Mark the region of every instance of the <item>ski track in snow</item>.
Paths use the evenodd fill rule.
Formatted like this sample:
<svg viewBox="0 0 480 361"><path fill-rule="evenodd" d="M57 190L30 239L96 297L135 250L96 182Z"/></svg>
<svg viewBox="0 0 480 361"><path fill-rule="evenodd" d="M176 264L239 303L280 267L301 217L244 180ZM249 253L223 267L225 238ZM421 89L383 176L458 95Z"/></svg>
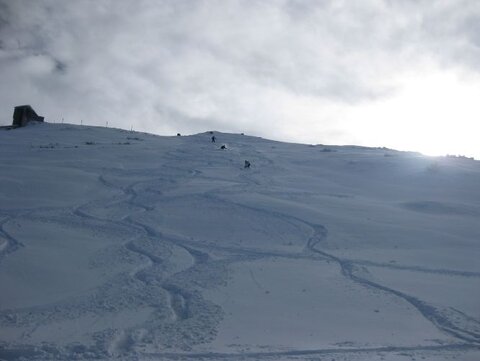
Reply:
<svg viewBox="0 0 480 361"><path fill-rule="evenodd" d="M425 318L442 331L462 341L474 344L480 347L480 332L474 332L467 330L461 328L452 323L448 316L444 314L434 307L416 298L401 292L363 278L355 274L355 264L365 264L370 265L369 262L357 262L339 258L317 248L327 237L329 231L323 226L318 224L314 224L289 216L282 214L276 214L279 217L299 222L302 222L312 228L314 235L307 241L306 245L308 250L335 262L341 267L342 274L351 281L363 286L369 287L387 293L405 300L418 310ZM427 272L443 274L452 274L458 276L470 277L473 274L468 272L459 272L444 270L427 270L415 267L403 267L399 269L405 269L423 272ZM463 318L469 317L458 311L452 309L458 317L459 314ZM480 331L480 323L475 320L475 324ZM283 257L280 253L275 257ZM264 210L248 207L260 211ZM373 265L377 266L380 264L374 263ZM475 277L478 274L473 273ZM470 321L474 320L470 318Z"/></svg>
<svg viewBox="0 0 480 361"><path fill-rule="evenodd" d="M12 217L7 217L0 221L0 260L7 255L12 252L16 251L18 248L23 246L22 243L13 237L7 232L5 231L4 226L7 222L11 221Z"/></svg>
<svg viewBox="0 0 480 361"><path fill-rule="evenodd" d="M434 307L414 297L393 289L366 279L355 274L355 264L351 262L334 256L318 249L316 247L326 236L327 232L323 228L318 234L318 236L311 239L308 243L308 248L313 252L318 253L336 262L340 265L343 275L349 279L356 283L382 291L398 297L408 302L420 312L425 318L431 322L442 331L451 335L459 340L480 345L480 333L463 329L453 324L449 318ZM477 321L477 325L480 325Z"/></svg>
<svg viewBox="0 0 480 361"><path fill-rule="evenodd" d="M453 270L443 269L434 269L417 266L406 266L397 264L376 262L360 260L348 259L344 260L350 263L357 265L361 265L375 267L387 268L397 270L403 270L419 272L423 273L427 273L443 275L447 275L465 277L473 277L477 278L480 277L480 272L474 272Z"/></svg>
<svg viewBox="0 0 480 361"><path fill-rule="evenodd" d="M343 275L353 282L385 292L403 299L408 302L439 329L467 343L478 343L480 339L480 334L461 329L452 324L447 317L438 312L435 308L411 296L355 275L354 268L355 264L385 267L443 274L450 274L469 277L473 276L477 277L479 273L444 270L434 270L417 267L406 267L368 262L344 260L316 248L327 236L328 232L322 225L308 223L302 220L283 214L274 214L279 218L302 223L311 227L314 232L314 236L306 242L308 251L318 254L339 264ZM177 319L187 319L185 308L185 298L179 289L169 286L163 287L171 293L171 304ZM230 247L217 247L225 251L240 252L246 255L256 257L300 257L300 254L284 254L280 252L262 252L257 250L237 249ZM252 357L283 355L296 355L321 354L322 350L315 351L292 351L281 353L255 353L244 355ZM159 234L149 227L137 222L131 222L143 228L150 237L162 238ZM132 195L128 203L142 206L147 212L149 208L134 202L136 194L133 190L134 184L124 193ZM228 357L234 355L210 354L197 354L187 355L191 357ZM134 248L128 247L130 251L149 257L146 253ZM384 348L377 351L399 351L392 348ZM188 252L199 252L183 246ZM214 198L211 194L204 194L205 198ZM171 357L175 355L169 353L161 355ZM353 351L349 350L346 352L358 352L363 349L357 349ZM476 347L476 345L463 345L467 347ZM264 212L264 210L255 208L256 211ZM400 348L400 350L406 349L411 350L415 348ZM268 211L270 216L275 212ZM151 258L152 263L158 262ZM237 206L247 207L236 203ZM177 245L182 243L176 240ZM323 350L330 353L333 351ZM459 348L458 344L454 348Z"/></svg>
<svg viewBox="0 0 480 361"><path fill-rule="evenodd" d="M158 178L154 175L160 173L162 169L144 169L138 170L140 176L148 179L133 182L125 186L114 185L107 177L115 173L122 174L122 170L112 171L106 170L98 176L98 181L102 186L123 193L113 197L108 201L90 201L70 209L72 215L86 222L93 221L130 229L133 236L123 243L123 247L144 261L128 275L145 287L159 287L163 290L171 318L166 323L179 324L193 317L197 311L194 304L201 302L199 293L183 287L177 278L206 266L215 267L216 262L224 264L266 258L284 258L316 260L323 262L327 260L337 264L342 275L349 281L361 286L383 292L407 302L439 330L457 339L457 343L433 346L343 348L232 353L212 352L189 352L187 348L180 352L160 351L143 351L134 344L143 342L144 334L133 328L116 331L107 339L107 345L94 347L102 348L93 358L122 357L136 359L140 355L146 359L260 359L265 359L283 356L319 356L323 355L413 351L449 351L480 350L480 322L455 309L441 310L415 297L362 277L357 272L358 266L375 267L466 277L480 277L480 273L442 269L435 269L418 266L404 266L396 264L341 258L322 249L322 243L328 238L328 230L322 225L309 222L290 215L242 204L218 195L228 186L207 191L201 195L205 201L219 203L265 214L284 222L302 225L311 229L312 236L305 240L305 248L299 252L288 252L248 247L239 247L202 242L179 235L161 231L141 222L141 214L147 214L155 209L155 205L143 203L139 198L146 192L155 192L157 205L165 195L160 191L149 189L149 185L161 185L165 179L173 188L179 187L178 182L204 177L201 171L193 169L187 170L174 166L184 161L188 153L169 152L165 157L167 161L162 170L175 169L181 175L178 179ZM192 264L187 268L160 279L149 272L153 269L163 267L164 260L139 244L140 239L147 239L181 249L191 256ZM6 345L0 344L0 359L10 360L21 359L42 359L46 355L54 360L74 355L81 358L83 354L91 356L92 348L79 349L51 347L42 349L28 344ZM14 212L2 211L0 223L0 239L6 242L0 249L0 260L23 246L21 242L6 231L4 225L29 213L33 214L45 210L40 208ZM242 189L262 194L257 188L266 184L258 180L259 172L252 169L251 173L242 173L238 178ZM126 213L118 219L101 217L94 214L97 208L126 206ZM275 167L275 162L256 150L258 162ZM453 318L467 320L476 327L466 329L461 327L461 322L455 322ZM63 212L65 207L57 207L48 210ZM220 259L210 254L219 252L223 255ZM251 271L252 280L261 288ZM176 196L168 196L169 201ZM34 326L30 334L37 330Z"/></svg>
<svg viewBox="0 0 480 361"><path fill-rule="evenodd" d="M184 354L186 353L160 353L148 355L143 355L147 359L151 359L147 357L157 357L177 360L204 359L208 360L227 359L237 360L237 358L242 360L247 359L261 360L286 356L304 356L341 355L369 353L393 353L419 351L458 351L477 350L478 346L460 343L456 344L433 346L396 347L357 348L349 348L306 350L294 350L279 352L245 352L240 354L234 353L218 353L212 352Z"/></svg>
<svg viewBox="0 0 480 361"><path fill-rule="evenodd" d="M182 248L189 253L194 261L194 263L190 268L183 271L184 272L194 268L200 264L208 262L209 257L208 254L184 245L181 241L173 238L167 238L150 227L132 219L132 215L125 216L119 221L115 221L96 217L81 210L86 204L78 207L72 212L80 217L131 227L136 231L140 230L144 235L157 241L170 243L174 245ZM181 322L191 317L189 304L192 296L188 290L181 288L167 280L160 285L167 294L168 306L170 307L172 316L171 322ZM148 286L150 282L144 271L155 265L161 265L162 259L135 245L135 238L125 243L125 248L132 252L144 257L148 260L143 266L136 270L132 276ZM121 203L125 202L129 205L141 208L141 212L148 212L155 208L143 204L137 201L138 193L134 188L144 183L149 183L153 180L148 180L144 182L136 182L129 185L125 188L121 188L126 198L115 202L116 203ZM130 350L123 345L119 350L118 343L118 338L115 338L109 346L109 354L113 355L122 354ZM99 179L102 184L106 186L115 188L104 179L101 175ZM194 176L199 173L193 170L189 175ZM123 338L127 337L126 333L122 332Z"/></svg>

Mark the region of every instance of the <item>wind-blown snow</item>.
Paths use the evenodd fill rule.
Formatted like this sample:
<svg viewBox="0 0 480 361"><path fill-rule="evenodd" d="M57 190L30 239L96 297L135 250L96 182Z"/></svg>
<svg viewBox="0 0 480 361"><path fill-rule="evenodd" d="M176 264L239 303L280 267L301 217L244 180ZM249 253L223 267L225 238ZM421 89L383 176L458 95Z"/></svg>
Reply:
<svg viewBox="0 0 480 361"><path fill-rule="evenodd" d="M217 143L210 142L210 132L191 136L163 137L112 129L66 125L39 124L0 133L0 360L38 359L245 360L414 360L479 360L480 352L480 163L466 158L432 158L413 153L374 148L289 144L241 135L216 133ZM251 169L243 169L244 159L251 161Z"/></svg>

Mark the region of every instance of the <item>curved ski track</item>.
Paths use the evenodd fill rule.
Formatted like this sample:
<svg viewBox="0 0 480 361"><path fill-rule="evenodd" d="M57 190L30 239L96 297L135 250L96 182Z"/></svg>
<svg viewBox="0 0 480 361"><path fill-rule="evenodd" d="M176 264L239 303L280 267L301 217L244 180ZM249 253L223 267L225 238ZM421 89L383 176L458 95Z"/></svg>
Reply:
<svg viewBox="0 0 480 361"><path fill-rule="evenodd" d="M318 356L332 354L350 354L380 352L435 351L451 351L480 349L480 334L459 327L453 324L449 318L434 307L419 299L399 291L361 277L355 273L356 265L370 266L469 277L480 277L480 273L395 265L356 260L342 259L320 249L321 242L326 239L328 232L324 226L307 222L293 216L250 206L215 196L213 190L202 194L205 198L265 213L279 218L287 222L300 223L311 228L313 234L306 242L305 250L298 253L291 253L261 249L243 248L205 244L175 235L164 234L132 218L133 214L126 215L119 220L101 218L93 215L83 209L96 206L96 201L88 202L71 209L72 214L78 217L131 228L137 235L123 244L127 250L140 256L147 261L130 275L142 283L149 282L143 276L143 272L150 267L161 264L162 260L134 243L142 235L182 248L189 253L194 261L190 268L194 268L199 264L210 262L209 251L220 251L232 254L225 262L234 262L243 260L273 257L302 258L317 260L329 260L339 265L342 275L350 281L359 285L377 290L399 298L409 303L427 320L441 331L457 339L459 343L434 346L357 348L334 348L311 350L289 350L285 351L224 353L210 352L201 353L191 352L161 352L140 354L145 358L194 359L245 359L272 358L284 356ZM108 206L123 203L139 208L139 212L149 212L155 208L139 202L136 187L156 181L155 177L142 181L134 182L123 188L112 184L106 180L104 174L99 174L98 179L103 186L122 191L123 196L114 196ZM180 322L190 317L188 290L182 289L166 280L161 286L169 296L172 313L172 322ZM0 236L8 242L6 248L0 252L0 259L22 246L21 242L5 231L4 224L16 218L7 215L0 223ZM8 349L0 346L0 358L10 359L36 357L38 353L33 346L25 345L24 349ZM262 184L253 177L258 174L253 172L243 173L238 177L247 183L242 186L251 189ZM275 163L257 151L257 157L263 159L266 164L272 165ZM202 172L191 169L187 174L191 177L200 176ZM179 158L171 151L169 155L174 163ZM167 167L179 169L184 175L185 170L168 164ZM136 358L137 353L130 354L127 347L126 354ZM142 174L148 174L149 169L142 169Z"/></svg>

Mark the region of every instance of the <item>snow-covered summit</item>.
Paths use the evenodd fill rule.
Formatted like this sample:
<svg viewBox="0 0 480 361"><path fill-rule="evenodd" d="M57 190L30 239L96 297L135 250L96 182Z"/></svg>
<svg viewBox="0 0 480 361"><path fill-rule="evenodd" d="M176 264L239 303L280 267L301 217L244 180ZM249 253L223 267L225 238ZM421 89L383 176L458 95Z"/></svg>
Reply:
<svg viewBox="0 0 480 361"><path fill-rule="evenodd" d="M480 353L480 163L469 159L446 157L435 158L382 148L289 144L238 134L212 133L166 137L114 129L63 124L39 124L0 133L0 359L125 359L166 360L170 359L289 360L307 359L376 360L445 359L478 360ZM252 167L244 169L245 159Z"/></svg>

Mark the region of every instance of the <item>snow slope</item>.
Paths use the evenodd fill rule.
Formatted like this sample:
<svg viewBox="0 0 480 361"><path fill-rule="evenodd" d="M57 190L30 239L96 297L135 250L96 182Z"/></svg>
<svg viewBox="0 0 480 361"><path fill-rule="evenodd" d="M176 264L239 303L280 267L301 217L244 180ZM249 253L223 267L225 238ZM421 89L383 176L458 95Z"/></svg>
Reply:
<svg viewBox="0 0 480 361"><path fill-rule="evenodd" d="M211 360L480 360L480 162L462 158L430 158L418 154L375 148L289 144L241 135L215 133L218 143L211 143L209 133L178 137L164 137L112 129L58 124L39 124L0 133L0 360L40 359ZM242 169L245 158L252 163L252 169Z"/></svg>

